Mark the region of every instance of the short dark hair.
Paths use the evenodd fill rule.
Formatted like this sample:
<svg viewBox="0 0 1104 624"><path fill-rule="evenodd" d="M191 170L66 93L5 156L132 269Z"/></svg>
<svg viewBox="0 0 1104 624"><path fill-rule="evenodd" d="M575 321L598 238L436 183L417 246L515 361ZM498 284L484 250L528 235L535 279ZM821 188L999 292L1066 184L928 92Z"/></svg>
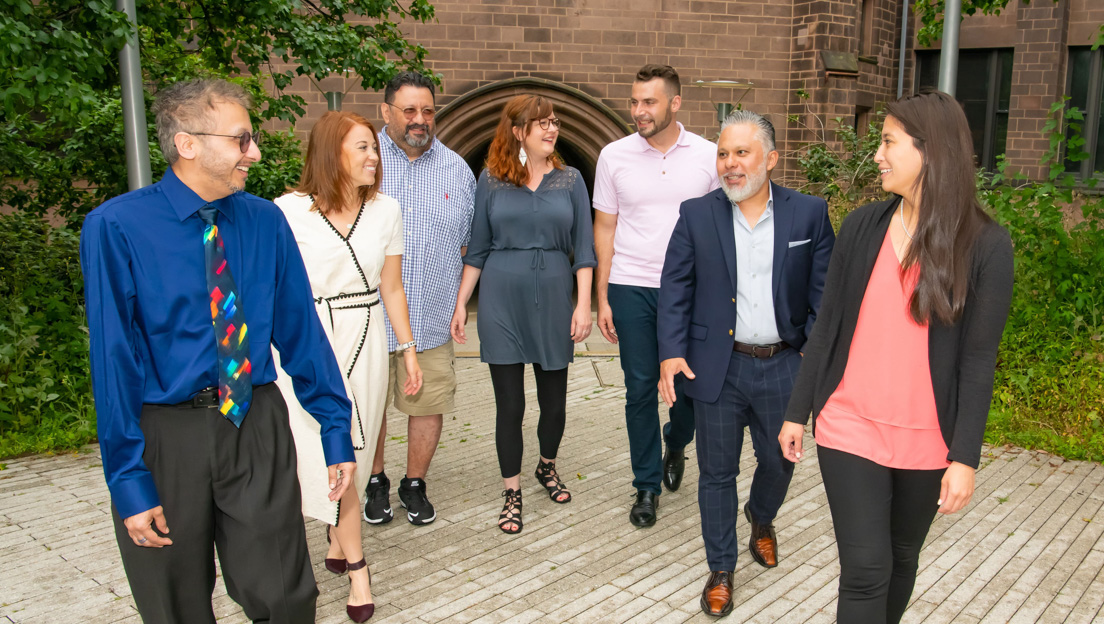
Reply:
<svg viewBox="0 0 1104 624"><path fill-rule="evenodd" d="M411 71L405 71L399 73L390 80L385 87L384 98L386 103L391 104L394 102L394 97L396 92L405 86L412 86L418 88L425 88L429 90L435 103L435 86L432 80L423 74Z"/></svg>
<svg viewBox="0 0 1104 624"><path fill-rule="evenodd" d="M677 95L681 95L681 86L679 76L676 70L669 65L647 64L640 69L636 74L635 81L644 82L648 82L654 79L658 78L664 81L669 98Z"/></svg>

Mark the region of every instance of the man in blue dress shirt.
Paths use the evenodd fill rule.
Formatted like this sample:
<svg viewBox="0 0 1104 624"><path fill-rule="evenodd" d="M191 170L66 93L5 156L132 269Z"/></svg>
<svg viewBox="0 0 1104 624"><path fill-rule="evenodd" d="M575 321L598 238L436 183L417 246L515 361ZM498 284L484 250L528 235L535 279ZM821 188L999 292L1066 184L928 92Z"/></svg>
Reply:
<svg viewBox="0 0 1104 624"><path fill-rule="evenodd" d="M160 93L155 108L159 140L170 168L157 184L112 199L88 214L81 232L81 254L90 336L93 387L104 470L111 497L118 544L138 611L146 622L215 622L210 600L215 582L214 549L216 545L227 591L251 620L269 622L314 622L317 591L306 547L294 447L271 356L272 345L280 351L283 367L292 376L298 399L318 420L335 501L352 481L355 465L350 435L350 408L339 368L316 314L305 269L291 231L279 209L270 202L242 192L250 167L261 158L248 114L249 98L241 88L223 81L197 80L173 85ZM251 377L252 398L241 411L226 410L226 364L212 328L214 299L208 280L228 267L238 323L235 334L248 356L244 374ZM204 248L218 236L219 266L213 268Z"/></svg>

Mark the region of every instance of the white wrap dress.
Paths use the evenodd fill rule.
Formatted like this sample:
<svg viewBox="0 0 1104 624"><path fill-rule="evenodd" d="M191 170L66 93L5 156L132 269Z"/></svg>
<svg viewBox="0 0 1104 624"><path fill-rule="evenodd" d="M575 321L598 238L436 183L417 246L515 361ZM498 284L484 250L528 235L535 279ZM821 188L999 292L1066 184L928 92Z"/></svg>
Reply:
<svg viewBox="0 0 1104 624"><path fill-rule="evenodd" d="M384 412L388 374L387 345L383 315L378 292L385 256L403 254L402 216L397 201L380 193L364 205L354 222L336 220L332 223L314 209L311 196L291 193L274 200L287 217L304 261L319 317L345 377L346 391L352 404L351 437L357 464L354 486L358 494L364 491L371 473L371 465ZM321 444L319 423L299 404L294 392L292 380L279 365L279 357L274 348L273 356L277 365L277 383L287 404L297 453L298 475L302 492L302 510L305 515L336 526L339 512L337 502L329 500L328 471Z"/></svg>

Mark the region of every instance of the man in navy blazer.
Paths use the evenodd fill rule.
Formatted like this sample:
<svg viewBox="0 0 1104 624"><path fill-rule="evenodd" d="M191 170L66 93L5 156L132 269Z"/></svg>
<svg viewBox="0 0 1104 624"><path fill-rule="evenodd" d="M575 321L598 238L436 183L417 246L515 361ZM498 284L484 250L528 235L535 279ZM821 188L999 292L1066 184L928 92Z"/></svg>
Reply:
<svg viewBox="0 0 1104 624"><path fill-rule="evenodd" d="M778 555L773 521L785 497L794 465L784 460L777 439L805 343L819 308L834 237L825 201L771 183L768 178L778 161L772 124L751 111L736 111L725 120L718 143L717 166L722 188L683 204L665 256L658 305L658 338L661 367L660 392L668 406L675 402L674 377L685 375L684 392L695 401L699 496L704 543L711 573L700 602L705 613L721 617L731 611L732 578L738 551L735 526L738 515L737 481L744 426L749 428L758 463L744 513L751 525L750 552L759 565L775 567Z"/></svg>

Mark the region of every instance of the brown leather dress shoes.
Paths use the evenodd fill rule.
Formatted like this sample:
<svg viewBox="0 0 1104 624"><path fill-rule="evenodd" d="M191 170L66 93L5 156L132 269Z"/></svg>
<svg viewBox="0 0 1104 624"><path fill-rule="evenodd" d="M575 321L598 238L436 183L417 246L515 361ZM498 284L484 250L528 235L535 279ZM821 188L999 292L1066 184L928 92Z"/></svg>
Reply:
<svg viewBox="0 0 1104 624"><path fill-rule="evenodd" d="M727 615L732 611L733 605L732 599L733 585L732 577L734 572L728 571L712 571L707 581L701 597L700 605L704 613L711 616L720 617Z"/></svg>
<svg viewBox="0 0 1104 624"><path fill-rule="evenodd" d="M746 504L744 508L745 515L751 526L751 534L749 542L749 550L754 560L760 565L767 568L777 567L778 550L776 533L772 524L760 524L753 517L748 506Z"/></svg>

